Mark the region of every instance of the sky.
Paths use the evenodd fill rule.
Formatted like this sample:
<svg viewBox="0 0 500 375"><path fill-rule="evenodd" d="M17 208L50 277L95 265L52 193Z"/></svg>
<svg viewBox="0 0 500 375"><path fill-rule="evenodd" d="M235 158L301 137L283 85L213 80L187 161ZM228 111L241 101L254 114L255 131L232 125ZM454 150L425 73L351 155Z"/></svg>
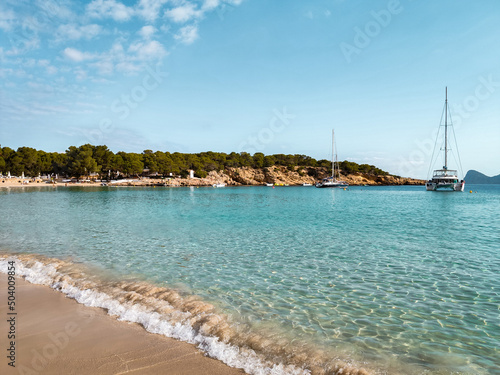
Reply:
<svg viewBox="0 0 500 375"><path fill-rule="evenodd" d="M498 0L467 1L463 0L422 1L414 0L289 0L285 1L243 0L5 0L0 3L0 145L15 148L26 146L47 151L64 152L70 145L105 144L113 151L140 152L146 150L195 153L204 151L303 154L319 159L332 159L331 133L334 128L337 159L372 164L393 174L426 179L431 165L433 149L443 110L446 86L457 143L452 145L449 168L459 168L458 149L463 173L472 168L491 176L500 174L500 4Z"/></svg>

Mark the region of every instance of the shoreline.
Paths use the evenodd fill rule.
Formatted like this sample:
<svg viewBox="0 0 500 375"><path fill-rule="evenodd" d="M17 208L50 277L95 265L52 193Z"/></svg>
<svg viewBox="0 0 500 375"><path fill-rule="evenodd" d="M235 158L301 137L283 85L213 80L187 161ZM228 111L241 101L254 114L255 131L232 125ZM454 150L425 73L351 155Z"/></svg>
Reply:
<svg viewBox="0 0 500 375"><path fill-rule="evenodd" d="M220 361L206 356L193 345L157 334L149 333L140 324L122 322L109 315L101 308L85 306L57 291L47 286L33 284L16 275L16 309L15 368L8 365L8 360L4 355L1 361L0 370L1 374L15 374L19 373L32 374L68 373L77 374L117 374L121 373L134 374L187 374L230 375L245 374L242 370L230 367ZM1 329L2 335L2 349L9 349L7 314L7 277L6 273L0 272L0 293L2 317Z"/></svg>
<svg viewBox="0 0 500 375"><path fill-rule="evenodd" d="M367 369L365 360L355 361L345 352L343 361L335 352L328 353L303 343L290 346L282 340L275 341L267 334L238 331L214 306L192 295L183 296L175 290L138 280L125 278L101 277L98 269L89 268L79 262L66 261L34 254L5 254L0 259L0 283L12 289L12 280L7 281L6 273L14 266L16 275L15 308L20 324L15 325L17 359L15 372L26 374L50 373L143 374L186 374L199 375L273 374L277 375L334 374L367 375L374 372ZM6 301L12 298L5 287L0 296ZM20 364L21 353L27 353L30 357ZM0 311L7 318L7 303ZM5 323L4 330L8 333L10 323ZM6 367L9 360L5 359L0 368ZM8 351L10 346L1 342Z"/></svg>
<svg viewBox="0 0 500 375"><path fill-rule="evenodd" d="M88 178L88 182L74 183L58 181L55 186L67 185L88 186L101 186L101 182L109 186L156 186L160 187L203 186L211 186L222 183L226 186L263 186L270 184L277 186L300 186L304 184L314 185L328 175L325 168L294 167L293 169L275 166L259 168L243 167L235 168L231 167L221 171L210 171L204 178L191 176L187 177L175 176L169 177L139 176L122 180L91 182ZM412 185L424 185L426 181L412 178L389 175L377 175L359 172L342 174L338 177L352 186L389 186ZM24 178L17 177L9 179L1 177L0 186L14 186L47 185L46 181L38 178ZM30 180L30 183L22 183Z"/></svg>
<svg viewBox="0 0 500 375"><path fill-rule="evenodd" d="M204 179L179 179L171 180L170 183L158 182L158 180L152 179L133 180L127 179L122 182L108 183L107 181L105 186L103 186L101 182L83 182L79 183L69 182L68 183L60 182L55 184L42 182L33 182L26 184L22 184L19 180L11 179L12 181L6 180L6 182L0 183L0 188L28 188L51 187L81 187L85 188L89 187L211 187L216 183L212 181L204 181ZM349 187L372 187L395 186L425 186L424 182L421 184L412 183L402 184L383 184L379 183L363 184L349 184ZM266 186L265 184L227 184L226 187ZM277 183L272 186L281 187L301 187L303 184L291 184ZM303 186L306 187L314 187L314 183L312 186Z"/></svg>

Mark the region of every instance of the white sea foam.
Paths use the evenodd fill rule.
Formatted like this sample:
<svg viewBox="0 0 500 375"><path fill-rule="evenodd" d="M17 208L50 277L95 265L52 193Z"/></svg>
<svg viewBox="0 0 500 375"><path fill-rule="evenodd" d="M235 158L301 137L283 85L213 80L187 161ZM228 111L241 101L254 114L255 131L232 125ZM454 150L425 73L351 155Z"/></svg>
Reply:
<svg viewBox="0 0 500 375"><path fill-rule="evenodd" d="M7 274L8 260L15 260L16 274L23 277L31 283L45 285L62 292L69 297L84 305L106 309L109 315L116 316L118 320L139 323L149 332L163 335L190 343L195 345L209 356L220 360L231 367L240 368L249 374L262 375L266 374L277 375L289 374L294 375L311 374L309 370L289 364L273 363L251 349L237 346L223 342L219 338L203 333L203 324L197 329L188 323L195 320L192 313L188 311L170 311L170 314L163 314L154 310L172 310L173 308L168 302L156 300L154 308L136 301L117 297L127 295L127 291L122 290L113 295L91 288L82 288L82 285L88 284L93 285L91 281L74 278L70 274L59 271L60 265L34 260L27 261L18 257L10 257L8 258L0 258L0 271ZM175 317L174 321L169 321L168 316ZM205 313L204 318L214 315Z"/></svg>

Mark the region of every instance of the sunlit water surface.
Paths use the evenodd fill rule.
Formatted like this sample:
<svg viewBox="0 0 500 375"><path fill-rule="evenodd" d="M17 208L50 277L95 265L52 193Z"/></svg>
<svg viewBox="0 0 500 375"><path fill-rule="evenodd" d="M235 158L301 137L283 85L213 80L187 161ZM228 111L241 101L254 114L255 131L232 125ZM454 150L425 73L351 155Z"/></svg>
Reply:
<svg viewBox="0 0 500 375"><path fill-rule="evenodd" d="M384 368L392 361L396 369L411 368L417 373L499 374L500 364L500 185L467 186L464 193L426 192L423 187L352 187L347 190L306 187L173 188L32 188L0 189L0 250L36 253L56 258L70 257L124 275L135 274L152 283L174 287L212 303L233 319L256 329L273 329L286 333L287 339L307 341L319 348L331 348Z"/></svg>

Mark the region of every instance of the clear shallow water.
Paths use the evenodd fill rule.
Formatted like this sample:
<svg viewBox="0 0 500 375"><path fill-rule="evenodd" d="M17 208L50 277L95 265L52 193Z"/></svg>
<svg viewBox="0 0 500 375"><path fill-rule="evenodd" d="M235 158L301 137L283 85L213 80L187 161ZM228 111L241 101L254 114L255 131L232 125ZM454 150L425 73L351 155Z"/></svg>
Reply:
<svg viewBox="0 0 500 375"><path fill-rule="evenodd" d="M478 193L446 193L426 192L423 187L352 187L348 191L305 187L270 187L145 189L127 188L53 188L0 190L1 233L0 250L19 251L61 258L67 256L125 275L133 274L159 285L174 287L214 304L234 322L244 322L249 330L274 332L272 336L308 343L333 355L368 364L382 372L427 373L496 374L500 366L500 186L465 186Z"/></svg>

